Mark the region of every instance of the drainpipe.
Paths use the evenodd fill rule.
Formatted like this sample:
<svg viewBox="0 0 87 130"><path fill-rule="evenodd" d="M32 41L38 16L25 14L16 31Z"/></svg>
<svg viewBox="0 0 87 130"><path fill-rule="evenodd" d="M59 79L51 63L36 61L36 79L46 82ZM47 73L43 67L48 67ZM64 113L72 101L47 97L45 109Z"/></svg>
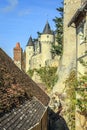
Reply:
<svg viewBox="0 0 87 130"><path fill-rule="evenodd" d="M76 79L78 76L78 40L77 29L76 32Z"/></svg>

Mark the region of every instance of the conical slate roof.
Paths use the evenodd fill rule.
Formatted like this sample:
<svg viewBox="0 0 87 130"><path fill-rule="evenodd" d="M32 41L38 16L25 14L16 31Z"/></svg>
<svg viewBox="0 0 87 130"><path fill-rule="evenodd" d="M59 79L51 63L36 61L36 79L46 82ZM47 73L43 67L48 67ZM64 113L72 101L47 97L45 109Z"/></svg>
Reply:
<svg viewBox="0 0 87 130"><path fill-rule="evenodd" d="M27 46L33 46L34 44L32 40L32 39L31 35L27 43Z"/></svg>
<svg viewBox="0 0 87 130"><path fill-rule="evenodd" d="M44 28L43 33L44 34L52 34L52 31L48 22L48 20Z"/></svg>

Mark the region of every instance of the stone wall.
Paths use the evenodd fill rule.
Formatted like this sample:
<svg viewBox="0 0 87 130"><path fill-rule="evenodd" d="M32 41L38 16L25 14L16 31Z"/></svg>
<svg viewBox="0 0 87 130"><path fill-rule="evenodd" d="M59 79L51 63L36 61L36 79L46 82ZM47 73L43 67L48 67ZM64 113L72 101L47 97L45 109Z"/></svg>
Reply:
<svg viewBox="0 0 87 130"><path fill-rule="evenodd" d="M64 0L64 32L63 47L63 55L61 60L60 63L58 70L58 75L59 79L57 83L54 87L53 92L59 91L62 92L64 88L65 87L64 82L65 81L67 77L70 72L71 69L76 67L76 32L74 26L75 28L74 24L73 27L68 27L68 23L69 23L72 17L76 11L80 6L81 4L81 0Z"/></svg>

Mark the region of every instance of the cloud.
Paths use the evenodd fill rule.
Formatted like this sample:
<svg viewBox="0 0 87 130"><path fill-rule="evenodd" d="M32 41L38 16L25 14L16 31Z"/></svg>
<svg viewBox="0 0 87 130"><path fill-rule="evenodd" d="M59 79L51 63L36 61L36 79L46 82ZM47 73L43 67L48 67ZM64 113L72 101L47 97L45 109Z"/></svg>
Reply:
<svg viewBox="0 0 87 130"><path fill-rule="evenodd" d="M27 15L31 13L30 9L23 9L25 10L21 10L18 14L19 16L23 16Z"/></svg>
<svg viewBox="0 0 87 130"><path fill-rule="evenodd" d="M12 11L18 4L18 0L7 0L8 4L7 6L2 8L1 11L5 13Z"/></svg>

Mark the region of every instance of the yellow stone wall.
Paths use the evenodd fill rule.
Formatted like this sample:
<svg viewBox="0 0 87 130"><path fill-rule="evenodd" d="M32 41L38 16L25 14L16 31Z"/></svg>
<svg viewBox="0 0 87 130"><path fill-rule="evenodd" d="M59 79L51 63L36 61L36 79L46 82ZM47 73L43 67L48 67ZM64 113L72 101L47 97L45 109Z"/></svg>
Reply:
<svg viewBox="0 0 87 130"><path fill-rule="evenodd" d="M26 46L26 59L25 64L26 70L25 68L26 72L29 70L30 66L30 61L33 54L33 46Z"/></svg>
<svg viewBox="0 0 87 130"><path fill-rule="evenodd" d="M31 58L31 65L30 69L34 69L35 68L39 69L42 65L42 54L38 54L34 56Z"/></svg>
<svg viewBox="0 0 87 130"><path fill-rule="evenodd" d="M42 48L42 57L43 61L42 59L42 65L45 66L45 61L52 59L51 50L52 45L54 41L54 36L50 34L42 34L40 40Z"/></svg>
<svg viewBox="0 0 87 130"><path fill-rule="evenodd" d="M64 25L63 30L64 34L63 43L63 55L61 60L60 63L58 70L58 73L59 79L57 83L54 87L53 92L56 93L54 92L58 91L62 92L65 86L64 82L69 74L71 69L75 67L76 65L76 29L75 29L73 24L73 27L68 27L68 23L69 23L72 17L76 11L80 6L81 4L81 0L64 0Z"/></svg>
<svg viewBox="0 0 87 130"><path fill-rule="evenodd" d="M58 59L53 59L55 60L52 59L51 48L53 43L55 42L54 35L50 34L42 34L40 38L38 40L41 44L41 53L38 53L34 55L34 53L33 46L27 46L26 49L26 72L30 69L32 69L37 68L37 69L41 67L43 67L47 65L52 66L50 65L54 66L52 65L57 66L58 66ZM30 65L29 63L30 60Z"/></svg>
<svg viewBox="0 0 87 130"><path fill-rule="evenodd" d="M81 62L81 61L86 62L87 62L87 55L85 55L85 51L87 51L87 41L85 41L85 37L87 37L86 31L87 29L86 25L87 23L85 22L83 22L83 27L82 24L82 20L81 22L81 26L80 23L77 29L78 30L77 33L78 31L77 36L77 60L78 58L77 63L77 74L78 78L82 76L82 74L83 76L86 71L87 73L87 69ZM76 112L76 130L80 129L81 130L86 130L87 128L87 119L86 115L83 115L81 114L77 111ZM77 99L80 98L81 98L78 93L76 95ZM85 16L83 20L87 18ZM82 87L84 86L79 86ZM81 91L80 89L79 91ZM75 109L77 110L77 108Z"/></svg>

